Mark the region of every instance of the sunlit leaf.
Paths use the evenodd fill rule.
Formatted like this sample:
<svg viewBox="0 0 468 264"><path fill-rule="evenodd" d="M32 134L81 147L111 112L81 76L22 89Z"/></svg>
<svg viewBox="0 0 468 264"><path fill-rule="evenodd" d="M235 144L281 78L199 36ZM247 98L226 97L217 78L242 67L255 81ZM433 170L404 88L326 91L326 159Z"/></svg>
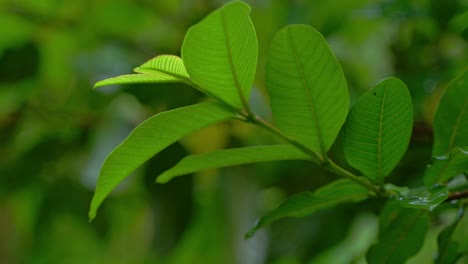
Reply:
<svg viewBox="0 0 468 264"><path fill-rule="evenodd" d="M408 146L412 130L413 115L411 97L405 84L398 79L392 77L384 80L361 96L352 108L345 126L344 139L344 149L346 160L354 167L359 170L367 177L373 181L378 183L382 183L384 178L393 170L404 154Z"/></svg>
<svg viewBox="0 0 468 264"><path fill-rule="evenodd" d="M333 143L345 120L349 109L349 98L346 81L341 68L322 35L310 26L302 25L290 25L278 32L272 42L266 67L266 83L270 93L272 112L277 125L283 132L304 144L312 150L324 156Z"/></svg>
<svg viewBox="0 0 468 264"><path fill-rule="evenodd" d="M442 185L435 185L431 187L422 187L414 189L411 189L407 192L397 196L396 198L400 201L400 205L404 207L410 208L425 209L431 211L441 203L447 199L448 195L448 191L446 186Z"/></svg>
<svg viewBox="0 0 468 264"><path fill-rule="evenodd" d="M262 146L238 148L214 151L204 154L187 156L173 167L163 173L157 178L157 182L164 183L177 176L178 176L212 168L232 166L250 163L271 161L278 160L307 160L311 158L299 150L289 145L273 145L269 146Z"/></svg>
<svg viewBox="0 0 468 264"><path fill-rule="evenodd" d="M434 142L432 156L440 156L447 155L450 150L457 146L468 146L468 68L463 73L450 84L441 100L434 119Z"/></svg>
<svg viewBox="0 0 468 264"><path fill-rule="evenodd" d="M154 71L164 73L182 79L188 79L189 77L182 60L180 57L172 55L160 55L146 62L137 68L133 71L140 73L145 73L149 74Z"/></svg>
<svg viewBox="0 0 468 264"><path fill-rule="evenodd" d="M428 211L422 210L403 208L395 201L390 201L380 215L380 223L378 243L372 246L367 253L366 257L369 264L382 264L405 263L406 260L417 253L420 249L423 243L426 233L429 228L430 221Z"/></svg>
<svg viewBox="0 0 468 264"><path fill-rule="evenodd" d="M464 214L464 209L465 208L461 207L454 221L448 226L443 229L440 233L437 240L438 244L438 254L435 262L436 264L455 263L460 256L460 254L458 251L458 243L452 240L452 236L456 229Z"/></svg>
<svg viewBox="0 0 468 264"><path fill-rule="evenodd" d="M260 228L276 220L287 217L300 217L312 214L322 209L329 208L341 203L350 202L357 202L366 199L369 195L369 190L347 179L341 179L320 188L314 192L303 192L292 196L280 204L278 208L260 218L256 225L246 235L246 237L251 237Z"/></svg>
<svg viewBox="0 0 468 264"><path fill-rule="evenodd" d="M154 72L149 73L147 72L143 74L132 74L122 75L115 77L110 78L100 81L95 84L94 88L96 88L109 85L124 84L147 83L158 83L181 82L185 82L185 80L180 78L176 77L160 72Z"/></svg>
<svg viewBox="0 0 468 264"><path fill-rule="evenodd" d="M458 175L463 173L468 167L468 146L463 147L456 147L452 150L448 156L444 156L434 157L432 164L428 166L425 172L424 179L425 184L428 186L432 185L436 183L441 183L445 182Z"/></svg>
<svg viewBox="0 0 468 264"><path fill-rule="evenodd" d="M182 48L182 57L188 72L193 81L201 86L201 90L205 90L218 99L238 109L247 104L256 70L258 47L254 26L249 16L250 8L246 3L236 1L227 4L213 12L200 22L189 29L186 35Z"/></svg>
<svg viewBox="0 0 468 264"><path fill-rule="evenodd" d="M121 181L151 157L184 136L194 131L207 126L233 117L234 114L226 110L216 103L210 102L180 108L158 114L148 119L141 124L116 148L112 151L106 159L101 169L94 196L91 203L91 207L89 213L89 218L93 219L99 206L102 202Z"/></svg>

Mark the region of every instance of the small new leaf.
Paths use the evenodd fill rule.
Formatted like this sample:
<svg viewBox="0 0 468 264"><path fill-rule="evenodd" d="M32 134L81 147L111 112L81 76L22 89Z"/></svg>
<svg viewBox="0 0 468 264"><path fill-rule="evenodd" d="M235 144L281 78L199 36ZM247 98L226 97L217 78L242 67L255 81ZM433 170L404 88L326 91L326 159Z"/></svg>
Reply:
<svg viewBox="0 0 468 264"><path fill-rule="evenodd" d="M180 57L172 55L160 55L146 62L134 70L135 72L142 73L160 72L182 79L189 79L189 76L185 68L183 61Z"/></svg>
<svg viewBox="0 0 468 264"><path fill-rule="evenodd" d="M100 81L95 84L94 88L111 85L122 84L150 83L162 83L181 82L185 82L185 80L163 73L159 72L152 72L150 73L146 72L143 74L132 74L122 75L115 77L110 78Z"/></svg>
<svg viewBox="0 0 468 264"><path fill-rule="evenodd" d="M185 68L181 58L173 55L161 55L154 58L133 70L139 74L128 74L106 79L98 82L95 84L94 88L110 85L121 84L148 83L182 82L189 83L189 76Z"/></svg>

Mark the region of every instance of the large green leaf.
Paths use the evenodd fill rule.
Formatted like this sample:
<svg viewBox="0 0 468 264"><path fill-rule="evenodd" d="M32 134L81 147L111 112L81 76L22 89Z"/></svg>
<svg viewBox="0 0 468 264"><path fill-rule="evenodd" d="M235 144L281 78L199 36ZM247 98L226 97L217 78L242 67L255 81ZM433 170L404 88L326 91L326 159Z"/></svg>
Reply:
<svg viewBox="0 0 468 264"><path fill-rule="evenodd" d="M186 35L182 48L182 55L187 71L194 82L201 86L200 90L206 90L208 94L238 109L247 106L247 104L256 70L258 47L254 26L249 16L251 7L242 2L231 2L216 10L200 22L189 29Z"/></svg>
<svg viewBox="0 0 468 264"><path fill-rule="evenodd" d="M362 201L369 196L369 190L347 179L341 179L320 188L314 192L307 192L299 193L289 198L280 204L278 208L260 218L256 225L246 234L246 237L250 237L260 228L276 220L287 217L300 217L312 214L322 209L329 208L341 203Z"/></svg>
<svg viewBox="0 0 468 264"><path fill-rule="evenodd" d="M441 156L433 158L433 163L427 167L424 177L424 181L427 186L432 185L436 183L442 183L462 173L467 170L468 166L468 146L463 147L456 147L450 151L449 156Z"/></svg>
<svg viewBox="0 0 468 264"><path fill-rule="evenodd" d="M344 148L345 156L350 165L361 171L364 175L373 181L379 183L383 183L383 178L391 172L403 156L408 146L412 130L413 115L411 99L410 95L406 86L403 82L396 78L391 77L384 80L361 96L352 108L345 127L344 134Z"/></svg>
<svg viewBox="0 0 468 264"><path fill-rule="evenodd" d="M410 257L416 254L420 249L423 243L426 233L429 228L430 221L428 211L424 210L410 209L401 207L397 201L390 201L383 210L380 216L380 223L378 243L372 246L369 250L366 257L369 264L391 264L404 263Z"/></svg>
<svg viewBox="0 0 468 264"><path fill-rule="evenodd" d="M167 182L173 178L178 176L212 168L232 166L250 163L271 161L278 160L308 160L311 158L296 148L289 145L272 145L270 146L261 146L238 148L214 151L204 154L187 156L173 167L163 173L157 178L157 182L162 183Z"/></svg>
<svg viewBox="0 0 468 264"><path fill-rule="evenodd" d="M90 219L94 218L97 210L102 202L121 181L151 157L184 136L194 131L212 124L234 117L233 113L226 110L216 103L209 102L176 109L158 114L148 119L141 124L117 147L112 151L106 159L101 169L94 196L92 200L89 215Z"/></svg>
<svg viewBox="0 0 468 264"><path fill-rule="evenodd" d="M452 263L456 263L456 260L462 255L458 251L459 246L457 242L452 239L452 237L457 227L464 215L464 207L460 207L460 209L454 221L449 225L442 230L439 235L437 240L438 244L438 254L435 263L437 264Z"/></svg>
<svg viewBox="0 0 468 264"><path fill-rule="evenodd" d="M450 84L441 100L434 119L434 144L432 154L434 156L438 156L447 155L450 150L457 146L468 146L468 68L463 73Z"/></svg>
<svg viewBox="0 0 468 264"><path fill-rule="evenodd" d="M302 25L290 25L278 32L272 42L266 67L266 83L270 93L272 112L277 125L284 133L292 137L314 151L324 156L330 148L345 121L349 109L349 98L346 81L341 68L322 35L310 26Z"/></svg>
<svg viewBox="0 0 468 264"><path fill-rule="evenodd" d="M161 72L182 79L189 79L189 76L185 68L183 61L180 57L173 55L160 55L146 62L133 70L136 72L142 73L146 73Z"/></svg>

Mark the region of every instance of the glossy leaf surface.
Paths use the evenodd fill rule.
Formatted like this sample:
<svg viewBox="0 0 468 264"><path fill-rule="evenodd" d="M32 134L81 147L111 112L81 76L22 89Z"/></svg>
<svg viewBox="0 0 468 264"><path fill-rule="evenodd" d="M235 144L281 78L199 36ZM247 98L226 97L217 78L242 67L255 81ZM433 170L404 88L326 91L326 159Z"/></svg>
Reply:
<svg viewBox="0 0 468 264"><path fill-rule="evenodd" d="M238 148L232 149L220 150L198 155L191 155L186 157L173 167L163 173L157 178L157 182L164 183L178 176L212 168L224 167L251 163L258 162L262 162L278 160L308 160L309 156L289 145L272 145L270 146L262 146Z"/></svg>
<svg viewBox="0 0 468 264"><path fill-rule="evenodd" d="M424 179L425 184L429 186L436 183L442 183L462 173L467 170L468 166L468 146L463 147L456 147L450 152L448 156L444 156L434 157L432 164L428 166L425 172Z"/></svg>
<svg viewBox="0 0 468 264"><path fill-rule="evenodd" d="M382 183L384 178L393 170L404 154L408 146L412 131L413 115L411 97L405 84L397 78L387 78L361 96L352 108L345 127L344 136L344 149L346 160L355 168L359 170L367 177L371 180L378 183Z"/></svg>
<svg viewBox="0 0 468 264"><path fill-rule="evenodd" d="M448 191L446 186L442 185L435 185L430 187L422 187L409 190L405 193L396 197L400 201L400 205L404 207L411 208L423 209L431 211L441 203L447 199L448 195Z"/></svg>
<svg viewBox="0 0 468 264"><path fill-rule="evenodd" d="M346 81L341 68L323 36L309 25L290 25L278 32L272 42L266 67L266 83L269 90L272 110L274 119L277 125L283 132L304 144L312 150L324 156L335 140L346 118L349 109L349 98Z"/></svg>
<svg viewBox="0 0 468 264"><path fill-rule="evenodd" d="M224 109L217 103L209 102L176 109L169 111L160 113L148 119L135 128L131 134L117 147L108 155L101 169L94 196L91 203L91 207L89 213L89 218L93 219L99 206L102 202L121 181L146 161L153 156L171 144L188 134L203 127L232 118L234 114Z"/></svg>
<svg viewBox="0 0 468 264"><path fill-rule="evenodd" d="M247 104L256 70L258 47L254 26L249 16L250 8L246 3L236 1L227 4L213 12L200 22L189 29L186 35L182 48L182 57L188 72L193 81L200 85L202 89L213 95L218 99L238 109Z"/></svg>
<svg viewBox="0 0 468 264"><path fill-rule="evenodd" d="M276 220L287 217L300 217L312 214L322 209L329 208L341 203L350 202L357 202L366 199L369 195L369 190L349 180L341 179L320 188L314 192L303 192L292 196L280 204L278 208L260 218L256 225L246 235L246 237L250 237L260 228Z"/></svg>

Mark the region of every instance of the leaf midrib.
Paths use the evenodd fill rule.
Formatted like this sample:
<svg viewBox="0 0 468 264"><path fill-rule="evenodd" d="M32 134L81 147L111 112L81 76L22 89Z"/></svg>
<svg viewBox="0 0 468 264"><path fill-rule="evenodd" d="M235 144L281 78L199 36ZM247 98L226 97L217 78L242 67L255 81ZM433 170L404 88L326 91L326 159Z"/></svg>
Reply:
<svg viewBox="0 0 468 264"><path fill-rule="evenodd" d="M224 7L220 12L223 31L223 33L226 41L225 42L229 64L234 81L234 83L242 104L245 109L248 109L248 103L243 93L241 85L238 78L237 73L234 66L234 62L232 60L232 56L230 42L229 34L227 34L227 25Z"/></svg>
<svg viewBox="0 0 468 264"><path fill-rule="evenodd" d="M377 150L378 170L378 176L377 174L378 180L379 182L383 183L383 178L384 178L383 174L382 161L382 144L383 120L384 113L385 107L385 102L387 94L388 88L388 83L386 83L386 85L384 89L384 94L382 98L382 102L381 106L379 120L380 118L379 127L378 141Z"/></svg>
<svg viewBox="0 0 468 264"><path fill-rule="evenodd" d="M326 158L326 152L324 144L323 139L320 123L317 115L317 111L313 103L314 99L310 92L310 85L305 77L305 73L303 67L299 58L297 50L294 44L290 26L287 29L289 45L290 43L292 50L296 63L296 65L302 77L304 89L308 98L307 103L312 113L312 116L315 122L315 128L318 136L321 154L322 158Z"/></svg>
<svg viewBox="0 0 468 264"><path fill-rule="evenodd" d="M465 100L465 102L462 110L458 116L453 128L451 136L449 142L448 150L446 150L446 152L453 148L453 146L457 132L461 122L462 118L465 114L468 104L468 96Z"/></svg>

